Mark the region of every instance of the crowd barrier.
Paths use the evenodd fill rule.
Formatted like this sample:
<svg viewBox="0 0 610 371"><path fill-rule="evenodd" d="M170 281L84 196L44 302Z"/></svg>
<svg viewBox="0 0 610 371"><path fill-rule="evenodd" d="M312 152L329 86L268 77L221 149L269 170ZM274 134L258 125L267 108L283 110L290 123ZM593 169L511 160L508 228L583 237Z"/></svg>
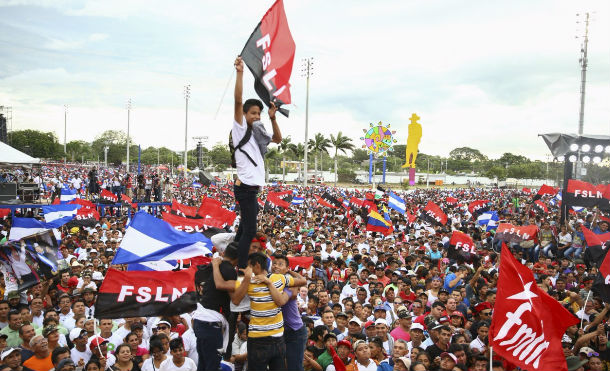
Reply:
<svg viewBox="0 0 610 371"><path fill-rule="evenodd" d="M104 216L107 208L112 208L112 215L116 217L122 217L125 213L130 217L132 217L133 208L123 203L95 203L97 210L101 216ZM39 210L42 214L42 207L51 205L37 204L16 204L12 205L0 205L0 209L11 209L11 216L14 216L15 210L20 210L25 209L26 213L32 210ZM150 202L148 203L136 203L136 211L146 208L148 212L152 209L153 215L156 215L160 206L171 206L171 202Z"/></svg>

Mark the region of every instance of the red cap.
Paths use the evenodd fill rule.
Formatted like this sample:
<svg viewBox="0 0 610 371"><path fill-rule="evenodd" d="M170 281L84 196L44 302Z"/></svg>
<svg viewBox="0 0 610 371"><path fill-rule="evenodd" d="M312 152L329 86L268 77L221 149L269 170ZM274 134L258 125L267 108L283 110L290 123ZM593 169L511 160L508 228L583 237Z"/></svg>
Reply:
<svg viewBox="0 0 610 371"><path fill-rule="evenodd" d="M68 283L68 287L76 287L78 284L78 278L75 276L73 276L69 278Z"/></svg>
<svg viewBox="0 0 610 371"><path fill-rule="evenodd" d="M364 328L366 329L371 326L374 326L375 324L375 322L373 321L368 321L364 324Z"/></svg>
<svg viewBox="0 0 610 371"><path fill-rule="evenodd" d="M337 348L342 345L348 347L351 351L351 343L349 341L345 340L340 340L342 341L337 342Z"/></svg>
<svg viewBox="0 0 610 371"><path fill-rule="evenodd" d="M492 309L491 303L487 302L481 302L475 306L475 311L478 313L486 309Z"/></svg>
<svg viewBox="0 0 610 371"><path fill-rule="evenodd" d="M101 345L104 343L108 343L108 340L106 340L103 338L99 336L98 336L91 340L89 347L90 347L90 350L92 350L100 345Z"/></svg>

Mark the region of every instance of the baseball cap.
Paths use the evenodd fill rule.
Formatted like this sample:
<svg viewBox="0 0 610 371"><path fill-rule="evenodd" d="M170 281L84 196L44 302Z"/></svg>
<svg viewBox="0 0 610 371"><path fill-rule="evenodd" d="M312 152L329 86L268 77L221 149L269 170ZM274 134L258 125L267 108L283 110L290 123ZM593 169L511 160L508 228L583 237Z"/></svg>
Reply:
<svg viewBox="0 0 610 371"><path fill-rule="evenodd" d="M375 325L375 322L373 321L368 321L364 324L364 328L367 329L370 327Z"/></svg>
<svg viewBox="0 0 610 371"><path fill-rule="evenodd" d="M422 324L415 322L411 325L410 329L413 330L421 330L423 333L424 329L424 328Z"/></svg>
<svg viewBox="0 0 610 371"><path fill-rule="evenodd" d="M90 343L89 346L90 350L92 350L97 347L103 344L108 343L108 340L106 340L103 338L99 336L96 336L98 337L93 338Z"/></svg>
<svg viewBox="0 0 610 371"><path fill-rule="evenodd" d="M167 321L163 320L159 320L161 321L158 321L155 327L160 327L158 326L164 324L167 325L169 327L171 327L171 324Z"/></svg>
<svg viewBox="0 0 610 371"><path fill-rule="evenodd" d="M74 361L70 358L65 358L60 361L55 369L56 370L60 370L64 367L70 365L74 366L75 365Z"/></svg>
<svg viewBox="0 0 610 371"><path fill-rule="evenodd" d="M4 361L5 358L9 355L15 351L20 352L20 350L16 348L14 348L8 347L10 348L6 348L0 355L0 360Z"/></svg>
<svg viewBox="0 0 610 371"><path fill-rule="evenodd" d="M73 329L72 329L69 334L69 338L72 342L83 334L85 334L88 332L85 330L77 327Z"/></svg>
<svg viewBox="0 0 610 371"><path fill-rule="evenodd" d="M386 311L386 308L383 306L377 306L374 308L374 312L375 311L381 310Z"/></svg>
<svg viewBox="0 0 610 371"><path fill-rule="evenodd" d="M374 324L376 325L380 324L388 326L387 325L387 324L386 320L382 318L377 318L379 319L375 320Z"/></svg>
<svg viewBox="0 0 610 371"><path fill-rule="evenodd" d="M594 356L599 356L599 353L594 351L592 348L588 347L584 347L580 348L579 354L586 354L588 358L589 357Z"/></svg>
<svg viewBox="0 0 610 371"><path fill-rule="evenodd" d="M351 343L349 341L345 340L340 340L342 341L337 342L337 349L340 346L344 346L349 347L347 348L351 350Z"/></svg>
<svg viewBox="0 0 610 371"><path fill-rule="evenodd" d="M103 280L104 278L103 274L101 272L97 271L96 271L92 273L92 280Z"/></svg>
<svg viewBox="0 0 610 371"><path fill-rule="evenodd" d="M451 358L454 362L455 363L457 363L457 357L452 353L446 352L444 352L440 354L441 359L447 357Z"/></svg>
<svg viewBox="0 0 610 371"><path fill-rule="evenodd" d="M8 300L16 298L20 298L20 295L18 291L14 290L9 292L8 291L7 298Z"/></svg>
<svg viewBox="0 0 610 371"><path fill-rule="evenodd" d="M42 334L45 338L46 337L51 333L55 331L58 331L57 327L54 325L49 325L43 328Z"/></svg>
<svg viewBox="0 0 610 371"><path fill-rule="evenodd" d="M362 321L358 318L354 316L349 322L350 323L354 322L355 323L359 325L357 326L362 326Z"/></svg>
<svg viewBox="0 0 610 371"><path fill-rule="evenodd" d="M347 318L348 317L346 313L344 312L341 312L337 313L336 317L343 317Z"/></svg>

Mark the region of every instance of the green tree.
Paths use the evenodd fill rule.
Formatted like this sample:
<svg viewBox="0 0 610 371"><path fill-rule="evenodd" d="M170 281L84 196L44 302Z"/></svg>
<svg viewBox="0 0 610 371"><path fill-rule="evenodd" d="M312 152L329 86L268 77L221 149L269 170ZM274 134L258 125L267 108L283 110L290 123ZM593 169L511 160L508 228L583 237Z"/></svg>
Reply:
<svg viewBox="0 0 610 371"><path fill-rule="evenodd" d="M318 154L321 158L322 153L328 153L328 148L330 148L331 144L328 138L326 138L320 133L316 133L314 138L309 140L308 145L308 150L313 154L314 160L315 175L317 180L318 174Z"/></svg>
<svg viewBox="0 0 610 371"><path fill-rule="evenodd" d="M91 151L91 147L89 143L82 140L75 140L67 143L66 146L67 156L71 157L71 161L78 161L89 158Z"/></svg>
<svg viewBox="0 0 610 371"><path fill-rule="evenodd" d="M470 162L478 161L482 162L487 160L487 157L480 152L479 150L468 147L460 147L453 149L450 153L450 158L457 160L466 160Z"/></svg>
<svg viewBox="0 0 610 371"><path fill-rule="evenodd" d="M107 159L108 163L119 164L126 158L126 153L127 135L122 131L112 130L108 130L99 135L91 144L92 154L95 158L99 155L100 159L104 159L104 148L108 147ZM135 154L136 162L137 160L137 148Z"/></svg>
<svg viewBox="0 0 610 371"><path fill-rule="evenodd" d="M494 166L488 170L485 174L486 177L491 178L496 178L499 180L504 180L506 179L507 171L504 167L500 166Z"/></svg>
<svg viewBox="0 0 610 371"><path fill-rule="evenodd" d="M227 145L217 144L212 149L209 153L211 161L215 170L218 171L223 171L227 168L231 166L231 154L229 150Z"/></svg>
<svg viewBox="0 0 610 371"><path fill-rule="evenodd" d="M286 159L286 155L290 148L291 143L291 139L290 136L285 136L287 137L283 137L282 141L278 144L278 147L282 155L282 182L285 182L285 175L286 163L285 165Z"/></svg>
<svg viewBox="0 0 610 371"><path fill-rule="evenodd" d="M330 141L335 150L334 153L334 168L335 178L334 183L336 187L338 178L337 177L337 155L339 150L344 153L348 150L352 150L354 147L351 138L344 136L340 130L335 138L331 133L331 137Z"/></svg>
<svg viewBox="0 0 610 371"><path fill-rule="evenodd" d="M24 130L13 131L11 134L11 145L18 150L36 158L57 159L63 157L63 146L58 143L58 140L54 132L44 132L28 129Z"/></svg>

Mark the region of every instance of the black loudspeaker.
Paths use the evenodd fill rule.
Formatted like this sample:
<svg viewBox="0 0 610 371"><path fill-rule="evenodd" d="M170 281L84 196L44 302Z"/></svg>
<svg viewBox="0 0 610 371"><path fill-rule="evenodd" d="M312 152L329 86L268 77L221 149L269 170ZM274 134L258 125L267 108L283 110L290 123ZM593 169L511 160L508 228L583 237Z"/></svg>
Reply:
<svg viewBox="0 0 610 371"><path fill-rule="evenodd" d="M0 183L0 201L5 201L16 200L17 196L17 183Z"/></svg>
<svg viewBox="0 0 610 371"><path fill-rule="evenodd" d="M199 175L199 179L201 184L205 186L209 186L213 180L214 179L212 175L207 172L200 170Z"/></svg>

